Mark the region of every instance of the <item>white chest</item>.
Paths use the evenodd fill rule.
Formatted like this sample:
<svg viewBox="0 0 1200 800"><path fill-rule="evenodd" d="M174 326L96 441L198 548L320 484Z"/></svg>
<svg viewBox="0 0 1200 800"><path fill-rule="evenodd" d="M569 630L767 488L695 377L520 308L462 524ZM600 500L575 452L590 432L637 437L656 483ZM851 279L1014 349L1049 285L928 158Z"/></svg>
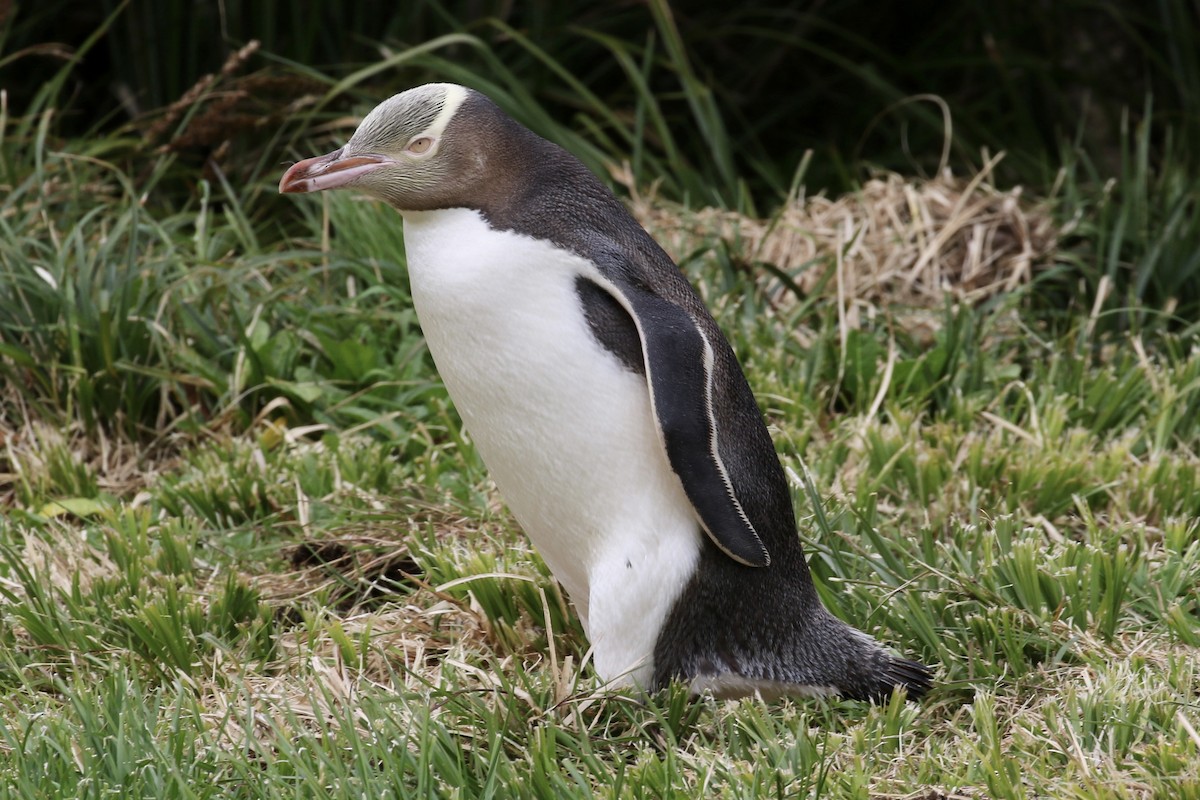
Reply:
<svg viewBox="0 0 1200 800"><path fill-rule="evenodd" d="M642 662L634 677L643 682L660 624L695 567L700 537L691 508L660 444L644 378L627 370L590 334L576 290L577 277L595 274L591 263L538 239L490 229L476 211L450 210L405 214L405 236L413 298L432 356L473 440L513 512L579 610L593 642L596 667L607 680Z"/></svg>

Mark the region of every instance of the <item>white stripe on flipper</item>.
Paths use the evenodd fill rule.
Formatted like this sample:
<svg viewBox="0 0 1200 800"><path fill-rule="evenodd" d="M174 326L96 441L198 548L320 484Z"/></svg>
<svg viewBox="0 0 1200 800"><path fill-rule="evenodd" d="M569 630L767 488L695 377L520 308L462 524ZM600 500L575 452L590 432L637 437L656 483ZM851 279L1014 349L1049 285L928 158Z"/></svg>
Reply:
<svg viewBox="0 0 1200 800"><path fill-rule="evenodd" d="M708 420L710 459L716 467L728 498L738 516L761 550L764 562L761 566L769 566L771 561L770 554L745 512L735 493L732 483L719 451L718 432L713 401L713 365L715 361L713 348L703 330L686 310L676 306L685 315L700 338L704 348L703 365L705 376L705 408ZM660 443L666 453L667 447L658 412L654 389L652 371L645 332L639 318L632 305L617 285L595 269L587 277L607 292L629 315L636 327L642 347L647 389ZM727 556L738 563L754 567L760 566L749 562L728 549L703 518L693 504L693 510L697 520L711 541Z"/></svg>
<svg viewBox="0 0 1200 800"><path fill-rule="evenodd" d="M692 321L704 344L705 398L705 406L709 420L711 457L718 470L728 496L741 520L754 537L762 551L764 562L763 566L769 566L771 562L770 554L745 512L736 494L719 450L718 430L713 399L713 369L715 358L713 349L704 330ZM741 563L746 563L741 559L726 551L728 555Z"/></svg>

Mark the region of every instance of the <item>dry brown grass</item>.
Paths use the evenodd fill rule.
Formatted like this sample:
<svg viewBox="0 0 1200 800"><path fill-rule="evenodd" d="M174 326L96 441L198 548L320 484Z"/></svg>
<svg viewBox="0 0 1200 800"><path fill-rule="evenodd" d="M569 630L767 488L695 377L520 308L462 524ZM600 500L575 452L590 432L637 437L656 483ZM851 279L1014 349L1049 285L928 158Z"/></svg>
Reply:
<svg viewBox="0 0 1200 800"><path fill-rule="evenodd" d="M140 503L136 494L152 483L161 471L169 470L178 457L171 448L155 445L147 446L110 433L99 427L89 433L79 421L62 428L40 421L30 413L19 419L19 414L7 415L0 407L0 508L19 506L18 493L21 486L29 487L37 495L39 489L62 482L65 470L90 476L99 491L132 499L134 505ZM24 410L23 400L18 393L0 391L0 404L11 398L11 408ZM65 467L67 462L73 463L74 467Z"/></svg>
<svg viewBox="0 0 1200 800"><path fill-rule="evenodd" d="M631 188L633 213L676 260L717 239L730 242L751 261L771 264L789 275L804 294L821 291L842 297L850 307L860 303L928 307L941 305L946 295L972 304L1027 283L1037 270L1048 264L1063 231L1052 216L1048 202L1025 199L1021 187L1002 190L991 183L998 156L970 179L953 175L947 168L931 179L915 179L882 172L866 182L860 190L833 200L823 196L796 198L768 220L753 219L732 211L708 208L692 212ZM796 299L780 288L776 300ZM625 183L629 176L618 171L615 178Z"/></svg>

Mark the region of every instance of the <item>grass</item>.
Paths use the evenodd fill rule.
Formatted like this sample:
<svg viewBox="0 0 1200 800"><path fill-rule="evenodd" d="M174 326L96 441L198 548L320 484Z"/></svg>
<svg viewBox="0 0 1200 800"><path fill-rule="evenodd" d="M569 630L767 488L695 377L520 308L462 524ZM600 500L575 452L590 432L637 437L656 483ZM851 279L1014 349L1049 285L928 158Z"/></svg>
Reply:
<svg viewBox="0 0 1200 800"><path fill-rule="evenodd" d="M399 225L392 211L336 195L283 205L270 192L292 129L239 180L189 167L179 151L146 152L120 137L58 138L50 95L31 113L0 119L0 507L0 797L294 797L298 796L1032 798L1200 797L1200 604L1200 333L1175 300L1193 279L1196 185L1181 161L1151 157L1148 130L1129 128L1124 169L1112 179L1073 150L1047 203L1058 230L1029 283L960 301L848 289L846 275L875 237L866 235L870 187L843 205L850 229L795 264L771 254L761 242L792 219L734 220L733 235L698 226L665 202L638 212L671 244L741 356L789 473L814 574L830 609L937 669L937 686L922 704L688 699L678 687L647 698L598 691L580 627L563 595L505 510L434 372L409 302ZM897 188L920 210L958 185L934 179ZM921 258L924 228L910 226L893 246ZM991 222L925 213L948 231ZM997 191L979 206L986 216L1018 199ZM660 122L647 102L629 142ZM799 207L825 213L839 199Z"/></svg>

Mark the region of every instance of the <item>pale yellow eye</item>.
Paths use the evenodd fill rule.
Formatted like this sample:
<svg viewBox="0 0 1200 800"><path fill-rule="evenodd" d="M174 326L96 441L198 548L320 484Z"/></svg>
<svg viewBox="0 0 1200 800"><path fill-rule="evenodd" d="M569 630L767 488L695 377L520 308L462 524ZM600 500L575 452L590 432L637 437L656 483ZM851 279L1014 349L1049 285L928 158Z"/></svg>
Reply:
<svg viewBox="0 0 1200 800"><path fill-rule="evenodd" d="M431 148L434 140L430 137L420 137L408 143L406 150L411 153L419 155L428 152Z"/></svg>

